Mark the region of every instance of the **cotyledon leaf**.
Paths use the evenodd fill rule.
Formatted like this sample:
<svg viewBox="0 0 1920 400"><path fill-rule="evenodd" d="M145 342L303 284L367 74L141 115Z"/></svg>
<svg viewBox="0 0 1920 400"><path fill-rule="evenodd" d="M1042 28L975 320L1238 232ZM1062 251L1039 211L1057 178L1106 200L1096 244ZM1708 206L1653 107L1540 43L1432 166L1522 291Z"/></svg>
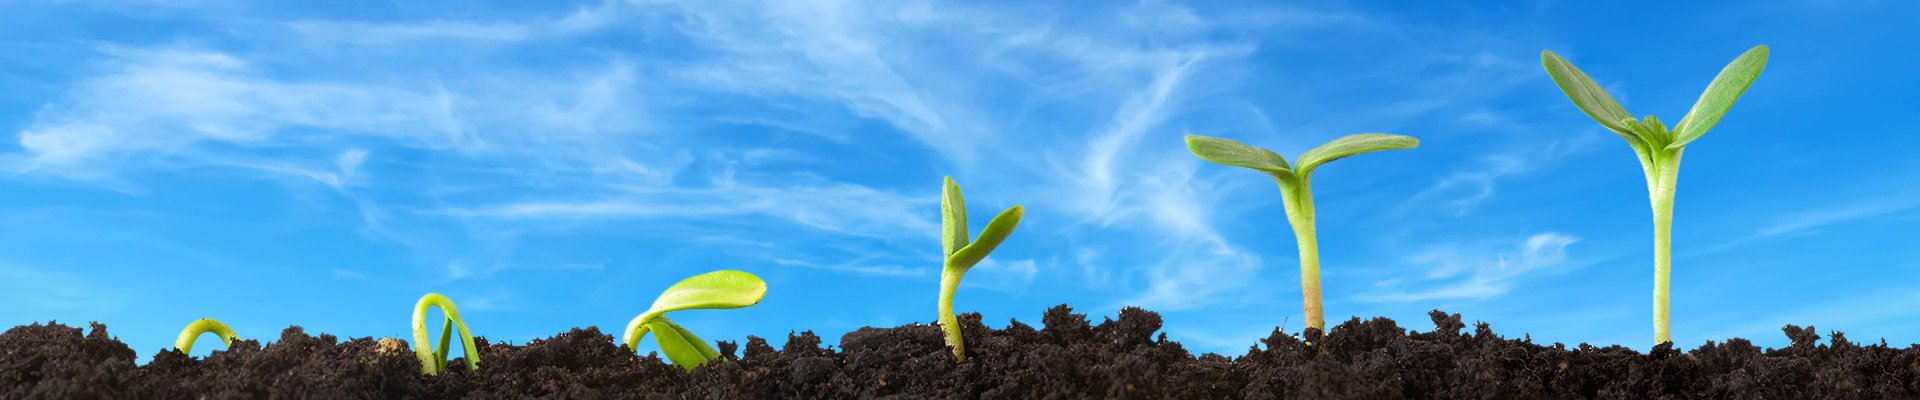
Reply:
<svg viewBox="0 0 1920 400"><path fill-rule="evenodd" d="M1310 174L1316 167L1330 161L1365 153L1388 150L1409 149L1417 147L1419 140L1412 137L1401 135L1374 133L1365 133L1345 136L1309 150L1296 160L1298 175L1304 178Z"/></svg>
<svg viewBox="0 0 1920 400"><path fill-rule="evenodd" d="M1023 217L1024 211L1023 206L1014 206L1004 211L993 219L983 231L977 240L958 251L946 260L946 267L965 269L970 268L982 260L1010 235Z"/></svg>
<svg viewBox="0 0 1920 400"><path fill-rule="evenodd" d="M1587 75L1563 58L1550 51L1542 51L1542 63L1550 76L1562 90L1575 104L1584 113L1607 128L1621 134L1629 132L1626 126L1620 124L1619 120L1632 117L1624 108Z"/></svg>
<svg viewBox="0 0 1920 400"><path fill-rule="evenodd" d="M956 252L968 245L970 232L967 227L966 211L962 193L958 185L949 177L945 177L942 193L942 200L943 256L950 257Z"/></svg>
<svg viewBox="0 0 1920 400"><path fill-rule="evenodd" d="M685 329L679 329L664 320L656 320L647 324L654 334L662 352L672 363L688 370L705 363L708 359L688 341L700 339L690 339L683 335Z"/></svg>
<svg viewBox="0 0 1920 400"><path fill-rule="evenodd" d="M640 326L651 322L667 312L691 309L727 309L747 307L758 303L765 296L766 284L760 278L744 271L730 270L719 270L689 277L667 288L649 310L629 322L625 343L632 347L637 346Z"/></svg>
<svg viewBox="0 0 1920 400"><path fill-rule="evenodd" d="M1249 168L1272 173L1292 173L1285 159L1276 153L1266 149L1249 145L1229 139L1195 135L1186 135L1185 140L1191 152L1203 160L1225 165Z"/></svg>
<svg viewBox="0 0 1920 400"><path fill-rule="evenodd" d="M1691 109L1674 128L1675 140L1666 148L1674 149L1685 145L1699 138L1712 128L1722 118L1732 105L1757 78L1764 68L1770 49L1765 45L1759 45L1750 49L1738 57L1722 70L1707 87Z"/></svg>

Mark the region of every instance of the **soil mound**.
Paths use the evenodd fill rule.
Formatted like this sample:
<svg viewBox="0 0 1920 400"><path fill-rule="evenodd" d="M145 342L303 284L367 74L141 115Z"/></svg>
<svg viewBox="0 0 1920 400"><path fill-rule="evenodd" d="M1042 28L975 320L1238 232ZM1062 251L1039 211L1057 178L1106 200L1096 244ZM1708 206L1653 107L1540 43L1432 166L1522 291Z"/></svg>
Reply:
<svg viewBox="0 0 1920 400"><path fill-rule="evenodd" d="M1622 347L1545 345L1497 336L1482 322L1468 335L1459 315L1432 311L1434 331L1410 331L1385 318L1347 320L1323 337L1317 330L1291 335L1277 330L1242 356L1195 355L1158 333L1163 320L1155 313L1132 307L1095 325L1063 304L1045 312L1041 330L1015 320L1005 329L986 328L977 313L959 316L967 341L968 362L955 364L936 326L916 324L890 328L863 328L845 335L838 346L825 346L813 332L793 333L779 350L753 335L745 343L719 342L722 359L687 373L653 355L638 356L596 328L577 329L518 346L476 338L483 363L480 371L466 371L457 360L440 376L422 376L405 341L308 335L301 327L288 327L276 342L235 341L231 348L197 360L170 350L159 352L147 366L134 365L135 353L95 322L88 331L55 323L16 326L0 336L0 398L662 398L753 399L800 398L1129 398L1152 399L1179 398L1920 398L1920 345L1898 350L1885 344L1859 345L1834 332L1828 345L1817 345L1819 335L1810 327L1786 326L1792 346L1764 350L1738 338L1684 352L1663 344L1644 354Z"/></svg>

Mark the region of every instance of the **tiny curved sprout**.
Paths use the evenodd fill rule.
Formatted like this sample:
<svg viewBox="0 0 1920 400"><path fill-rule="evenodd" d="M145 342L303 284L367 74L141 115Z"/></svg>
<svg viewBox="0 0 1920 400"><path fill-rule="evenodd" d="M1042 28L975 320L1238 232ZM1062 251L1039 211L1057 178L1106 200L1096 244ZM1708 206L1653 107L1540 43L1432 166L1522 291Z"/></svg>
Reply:
<svg viewBox="0 0 1920 400"><path fill-rule="evenodd" d="M183 354L190 353L193 345L199 336L205 333L213 333L222 340L223 345L230 347L233 340L237 340L238 336L225 324L217 320L207 318L203 318L194 321L185 327L176 339L175 348Z"/></svg>
<svg viewBox="0 0 1920 400"><path fill-rule="evenodd" d="M473 337L452 301L445 296L437 293L430 293L423 296L417 303L412 315L412 326L415 356L421 363L421 373L434 376L447 369L446 363L450 338L454 328L458 328L468 370L477 370L480 360ZM431 307L439 307L446 316L437 349L428 346L429 338L425 321L427 311Z"/></svg>
<svg viewBox="0 0 1920 400"><path fill-rule="evenodd" d="M731 309L752 306L761 301L767 291L765 282L753 274L735 270L720 270L689 277L667 288L647 311L632 319L624 331L623 343L631 349L637 348L639 341L649 333L653 333L662 351L672 363L688 371L720 356L712 346L666 317L667 312L695 309Z"/></svg>
<svg viewBox="0 0 1920 400"><path fill-rule="evenodd" d="M1302 178L1309 176L1314 169L1327 162L1360 154L1389 150L1411 149L1418 146L1419 140L1408 136L1376 133L1365 133L1344 136L1309 150L1296 160L1298 175Z"/></svg>
<svg viewBox="0 0 1920 400"><path fill-rule="evenodd" d="M1765 45L1758 45L1743 53L1722 70L1708 86L1695 104L1674 128L1676 139L1666 148L1677 149L1697 139L1708 131L1722 118L1732 105L1757 78L1764 68L1769 54L1769 48Z"/></svg>
<svg viewBox="0 0 1920 400"><path fill-rule="evenodd" d="M1563 58L1552 52L1543 50L1542 55L1542 62L1549 75L1581 111L1610 130L1625 137L1630 130L1618 121L1631 118L1630 114L1592 79L1586 74Z"/></svg>
<svg viewBox="0 0 1920 400"><path fill-rule="evenodd" d="M1192 153L1204 160L1226 165L1252 168L1266 172L1277 182L1283 196L1283 203L1299 249L1304 321L1307 327L1325 330L1324 308L1322 304L1317 241L1313 203L1308 175L1319 166L1331 161L1360 154L1379 151L1416 148L1419 142L1416 138L1400 135L1372 133L1344 136L1309 150L1296 160L1294 170L1263 168L1249 165L1245 157L1233 157L1229 155L1263 154L1254 158L1264 160L1271 154L1273 159L1252 165L1286 165L1284 160L1272 151L1242 144L1231 140L1187 134L1186 140ZM1230 149L1224 157L1219 149Z"/></svg>
<svg viewBox="0 0 1920 400"><path fill-rule="evenodd" d="M1244 167L1272 173L1290 173L1290 169L1283 157L1267 149L1251 146L1234 140L1196 135L1185 135L1185 141L1191 152L1204 160L1224 165Z"/></svg>
<svg viewBox="0 0 1920 400"><path fill-rule="evenodd" d="M953 298L965 273L986 257L1010 236L1023 217L1025 208L1018 205L1008 208L991 220L981 234L969 244L966 238L969 234L965 224L965 205L959 186L948 176L943 185L942 207L943 211L943 243L946 247L946 258L942 269L941 292L938 300L939 324L945 335L945 341L954 353L957 362L965 362L964 339L952 307ZM952 247L957 243L961 247L956 250Z"/></svg>

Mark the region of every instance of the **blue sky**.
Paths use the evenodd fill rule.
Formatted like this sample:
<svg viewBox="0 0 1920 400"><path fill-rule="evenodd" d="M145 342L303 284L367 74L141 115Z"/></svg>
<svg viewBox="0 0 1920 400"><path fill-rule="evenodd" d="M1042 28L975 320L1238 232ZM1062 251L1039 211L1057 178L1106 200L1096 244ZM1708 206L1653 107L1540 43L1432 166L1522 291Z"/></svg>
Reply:
<svg viewBox="0 0 1920 400"><path fill-rule="evenodd" d="M585 325L617 330L674 280L714 269L745 269L769 281L766 300L745 310L679 312L675 320L711 340L815 330L832 342L847 330L933 321L938 279L939 178L951 174L965 189L976 229L1000 209L1022 203L1028 216L1010 240L968 276L956 304L1000 327L1014 317L1035 325L1045 308L1066 302L1098 319L1132 304L1163 313L1167 335L1196 350L1239 355L1277 325L1296 333L1302 323L1296 253L1274 183L1248 170L1204 163L1184 149L1182 134L1221 135L1293 155L1343 134L1388 131L1422 138L1420 149L1352 157L1319 169L1315 183L1328 319L1386 316L1423 331L1436 307L1540 342L1650 344L1651 226L1642 173L1626 145L1575 110L1540 68L1539 51L1550 48L1586 70L1634 113L1676 122L1724 63L1757 43L1773 48L1765 73L1710 135L1688 147L1676 203L1673 338L1686 347L1735 336L1782 346L1781 325L1808 324L1901 345L1920 341L1920 164L1915 120L1920 6L1910 2L1773 2L1762 5L1546 2L1411 5L1395 2L1029 4L1025 2L618 1L529 4L355 1L286 6L224 1L0 3L0 226L0 322L100 320L147 358L195 317L221 318L245 336L272 339L288 324L344 336L406 336L411 305L426 291L450 295L477 334L518 343Z"/></svg>

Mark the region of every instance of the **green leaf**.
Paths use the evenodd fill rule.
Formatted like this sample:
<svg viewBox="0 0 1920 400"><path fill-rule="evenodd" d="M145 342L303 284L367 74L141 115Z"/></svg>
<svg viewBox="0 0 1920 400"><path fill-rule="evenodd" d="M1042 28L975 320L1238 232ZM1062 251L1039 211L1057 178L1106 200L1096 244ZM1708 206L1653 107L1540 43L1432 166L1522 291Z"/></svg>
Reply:
<svg viewBox="0 0 1920 400"><path fill-rule="evenodd" d="M1550 76L1567 96L1588 116L1619 135L1629 132L1628 128L1617 121L1632 117L1624 108L1587 75L1567 61L1551 51L1542 51L1542 63Z"/></svg>
<svg viewBox="0 0 1920 400"><path fill-rule="evenodd" d="M1656 116L1648 115L1639 120L1637 123L1630 126L1645 142L1650 144L1654 147L1661 147L1673 140L1673 136L1666 126Z"/></svg>
<svg viewBox="0 0 1920 400"><path fill-rule="evenodd" d="M663 318L662 320L677 333L697 350L702 357L707 360L711 360L720 357L719 352L709 343L676 323Z"/></svg>
<svg viewBox="0 0 1920 400"><path fill-rule="evenodd" d="M690 277L670 286L656 300L649 310L631 320L626 330L628 334L624 342L630 347L637 347L637 342L647 329L642 327L660 318L667 312L691 309L727 309L747 307L758 303L765 296L766 286L764 281L750 273L734 270L719 270Z"/></svg>
<svg viewBox="0 0 1920 400"><path fill-rule="evenodd" d="M981 261L1010 235L1023 217L1024 211L1023 206L1014 206L1004 211L993 219L973 243L963 248L947 259L946 267L964 270L971 267Z"/></svg>
<svg viewBox="0 0 1920 400"><path fill-rule="evenodd" d="M1225 165L1243 167L1274 173L1290 173L1288 165L1284 158L1272 151L1266 149L1248 145L1234 140L1196 135L1186 135L1185 140L1191 152L1204 160Z"/></svg>
<svg viewBox="0 0 1920 400"><path fill-rule="evenodd" d="M967 225L965 205L960 188L949 176L945 178L942 195L943 256L950 257L968 244L969 231Z"/></svg>
<svg viewBox="0 0 1920 400"><path fill-rule="evenodd" d="M764 297L766 290L766 283L753 274L735 270L719 270L689 277L667 288L651 307L648 313L660 313L690 309L727 309L747 307L756 304Z"/></svg>
<svg viewBox="0 0 1920 400"><path fill-rule="evenodd" d="M662 352L671 363L688 370L703 364L708 360L689 339L682 335L683 329L677 329L664 319L660 319L647 324L653 332Z"/></svg>
<svg viewBox="0 0 1920 400"><path fill-rule="evenodd" d="M1417 147L1419 141L1412 137L1402 135L1371 133L1344 136L1309 150L1298 159L1298 175L1305 178L1318 166L1327 162L1360 154L1386 150L1409 149Z"/></svg>
<svg viewBox="0 0 1920 400"><path fill-rule="evenodd" d="M1674 128L1676 139L1666 149L1676 149L1697 139L1716 125L1734 103L1757 78L1764 68L1769 52L1767 45L1760 45L1752 48L1734 60L1720 72L1708 86L1692 108Z"/></svg>

